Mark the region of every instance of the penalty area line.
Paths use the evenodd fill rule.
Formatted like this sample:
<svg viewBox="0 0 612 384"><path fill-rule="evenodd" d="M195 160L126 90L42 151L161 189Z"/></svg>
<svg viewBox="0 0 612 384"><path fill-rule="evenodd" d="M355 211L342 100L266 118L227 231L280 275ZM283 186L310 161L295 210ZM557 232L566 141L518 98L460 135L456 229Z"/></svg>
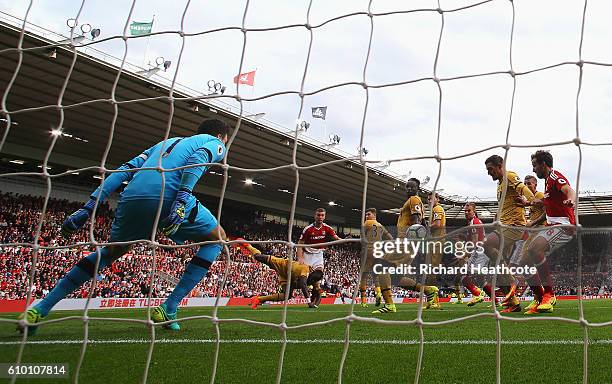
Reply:
<svg viewBox="0 0 612 384"><path fill-rule="evenodd" d="M566 340L560 339L558 340L502 340L501 345L583 345L583 339L578 339ZM480 339L482 340L425 340L423 344L430 345L493 345L498 344L496 340ZM387 340L370 340L366 339L362 340L357 339L348 341L354 345L419 345L421 341L416 339L410 340L399 340L395 339ZM284 340L278 339L221 339L219 343L232 344L282 344ZM165 344L213 344L218 341L214 339L157 339L154 343ZM340 339L289 339L285 342L289 344L344 344L346 340ZM148 339L111 339L107 340L89 340L88 344L148 344L152 341ZM29 340L25 344L40 345L82 344L83 340ZM612 339L590 340L589 345L612 345ZM22 341L0 341L0 345L20 345Z"/></svg>

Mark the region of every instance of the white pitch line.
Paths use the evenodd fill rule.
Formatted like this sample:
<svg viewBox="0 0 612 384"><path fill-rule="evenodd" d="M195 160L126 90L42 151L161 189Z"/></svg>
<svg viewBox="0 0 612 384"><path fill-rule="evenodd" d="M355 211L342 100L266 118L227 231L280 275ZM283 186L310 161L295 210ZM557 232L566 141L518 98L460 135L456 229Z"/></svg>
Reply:
<svg viewBox="0 0 612 384"><path fill-rule="evenodd" d="M583 345L583 339L575 339L573 340L502 340L501 345ZM495 345L497 340L426 340L423 344L430 345ZM399 340L395 339L389 340L350 340L350 344L363 345L419 345L420 340ZM280 344L284 341L280 339L223 339L219 342L230 344ZM165 344L209 344L216 343L216 339L158 339L154 343ZM150 339L111 339L109 340L89 340L88 344L150 344ZM287 344L344 344L344 339L288 339ZM41 345L82 344L83 340L37 340L33 341L27 341L26 344ZM608 345L612 344L612 339L604 339L600 340L590 340L589 345ZM3 341L0 345L19 345L22 341Z"/></svg>

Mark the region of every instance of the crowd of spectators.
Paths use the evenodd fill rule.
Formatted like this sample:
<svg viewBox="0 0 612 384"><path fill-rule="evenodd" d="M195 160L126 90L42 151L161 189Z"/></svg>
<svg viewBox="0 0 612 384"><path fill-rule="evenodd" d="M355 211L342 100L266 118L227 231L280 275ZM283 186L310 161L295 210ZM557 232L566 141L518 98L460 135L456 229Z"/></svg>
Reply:
<svg viewBox="0 0 612 384"><path fill-rule="evenodd" d="M60 227L67 214L79 208L81 203L52 199L47 202L44 218L41 214L44 198L0 192L0 245L0 284L0 299L20 299L26 297L34 260L36 260L36 275L30 288L34 297L44 297L62 276L84 256L96 249L90 245L89 225L68 239L62 238L59 233ZM147 297L150 293L154 297L164 297L168 295L184 271L185 265L196 251L196 247L166 248L160 247L153 249L149 244L135 244L127 254L116 261L109 267L99 272L92 297ZM224 251L204 279L191 294L195 296L215 297L222 287L221 295L225 297L249 297L256 294L268 294L278 290L277 274L266 266L254 261L241 245L235 245L229 248L229 255ZM358 242L331 246L325 253L326 270L321 287L330 294L339 294L343 291L350 296L358 278L360 255ZM265 253L283 257L288 255L288 247L282 242L287 240L288 226L274 222L268 222L244 215L240 218L226 218L223 225L229 235L239 236L251 241L276 241L255 245ZM593 266L589 265L582 277L583 293L587 295L610 293L612 286L607 272L593 272ZM102 205L97 211L93 234L97 242L107 241L114 212L106 205ZM564 268L559 268L554 276L559 294L576 294L578 283L576 273L564 272ZM69 297L87 297L92 289L91 281ZM394 286L393 293L400 297L411 297L415 294ZM294 227L292 241L297 242L301 228ZM39 251L33 252L32 246L37 231ZM162 237L157 240L162 244L172 245L171 241ZM153 287L151 283L151 275L155 276Z"/></svg>

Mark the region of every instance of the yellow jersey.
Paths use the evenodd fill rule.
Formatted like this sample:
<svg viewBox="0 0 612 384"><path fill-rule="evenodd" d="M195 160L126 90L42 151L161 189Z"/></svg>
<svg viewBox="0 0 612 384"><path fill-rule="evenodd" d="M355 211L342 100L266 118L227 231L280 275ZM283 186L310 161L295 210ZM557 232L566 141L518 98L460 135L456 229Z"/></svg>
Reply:
<svg viewBox="0 0 612 384"><path fill-rule="evenodd" d="M530 221L534 221L539 218L542 214L545 214L545 209L544 205L540 205L542 206L531 206L529 212L529 219ZM535 195L535 199L543 200L545 196L545 194L544 193L540 191L536 191ZM547 222L545 221L541 223L537 226L542 226Z"/></svg>
<svg viewBox="0 0 612 384"><path fill-rule="evenodd" d="M437 228L431 227L431 235L434 237L444 236L445 234L446 221L445 212L443 208L440 204L436 204L432 210L432 217L430 221L432 223L438 220L440 220L441 227Z"/></svg>
<svg viewBox="0 0 612 384"><path fill-rule="evenodd" d="M410 220L410 216L417 213L419 217L418 224L420 224L423 217L424 210L423 205L421 198L417 195L410 197L403 206L400 211L400 215L398 219L397 224L398 238L402 238L406 237L406 232L411 225Z"/></svg>
<svg viewBox="0 0 612 384"><path fill-rule="evenodd" d="M506 171L506 174L504 178L498 182L497 189L497 197L498 203L501 207L501 213L500 222L505 225L526 226L525 210L524 207L516 203L516 198L520 195L524 195L529 201L533 200L534 195L528 187L524 185L519 176L514 171ZM505 199L502 203L501 200L504 189L506 189Z"/></svg>
<svg viewBox="0 0 612 384"><path fill-rule="evenodd" d="M278 272L280 283L286 283L287 279L288 271L288 259L270 256L269 263L271 268ZM291 264L291 275L292 281L296 281L300 277L307 277L309 274L309 266L294 260Z"/></svg>
<svg viewBox="0 0 612 384"><path fill-rule="evenodd" d="M384 226L375 220L365 220L364 225L365 239L367 243L368 250L372 250L374 242L382 241L387 231Z"/></svg>

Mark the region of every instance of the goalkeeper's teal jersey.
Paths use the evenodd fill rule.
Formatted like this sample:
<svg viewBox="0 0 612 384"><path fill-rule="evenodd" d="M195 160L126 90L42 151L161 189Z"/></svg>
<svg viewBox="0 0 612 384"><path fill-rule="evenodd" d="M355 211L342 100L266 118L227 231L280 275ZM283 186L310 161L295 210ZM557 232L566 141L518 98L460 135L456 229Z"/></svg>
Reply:
<svg viewBox="0 0 612 384"><path fill-rule="evenodd" d="M191 167L178 170L164 171L165 185L163 200L174 200L179 189L183 172L190 172L198 179L208 170L209 166L197 165L204 163L215 163L221 161L224 157L226 148L222 141L215 137L205 134L200 134L189 137L177 137L168 139L165 143L163 141L146 150L138 156L126 163L127 168L138 168L157 167L161 153L161 166L165 169L171 169L186 166ZM138 200L159 200L161 195L162 181L162 173L156 170L143 170L136 171L121 195L121 201ZM99 190L103 189L104 195L108 194L107 187L112 191L113 186L109 179L109 183L104 183L92 196L96 195ZM195 203L195 197L191 196L186 205L189 210Z"/></svg>

